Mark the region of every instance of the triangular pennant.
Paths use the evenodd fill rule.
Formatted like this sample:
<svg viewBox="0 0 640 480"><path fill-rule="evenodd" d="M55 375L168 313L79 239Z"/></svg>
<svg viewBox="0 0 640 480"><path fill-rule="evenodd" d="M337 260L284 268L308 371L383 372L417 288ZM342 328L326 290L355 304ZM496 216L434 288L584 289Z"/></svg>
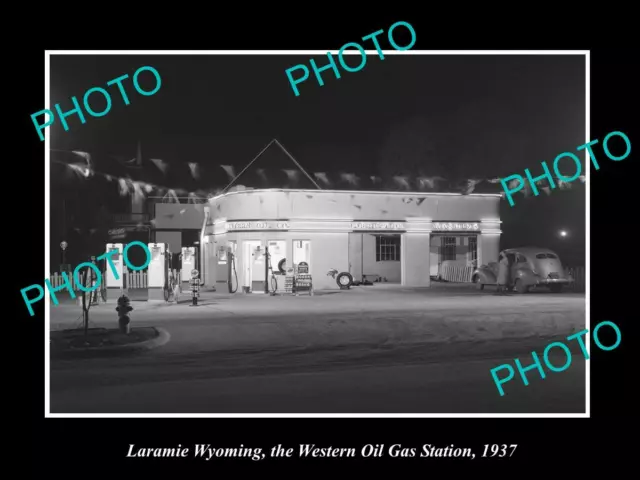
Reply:
<svg viewBox="0 0 640 480"><path fill-rule="evenodd" d="M261 179L262 181L267 182L268 180L264 169L260 168L262 169L257 169L256 172Z"/></svg>
<svg viewBox="0 0 640 480"><path fill-rule="evenodd" d="M162 201L162 203L180 203L175 191L171 189L163 196Z"/></svg>
<svg viewBox="0 0 640 480"><path fill-rule="evenodd" d="M118 178L119 190L119 194L122 196L127 196L129 193L129 185L126 179L122 178Z"/></svg>
<svg viewBox="0 0 640 480"><path fill-rule="evenodd" d="M358 178L355 174L351 173L342 173L341 175L341 179L346 182L350 185L353 186L357 186L358 184Z"/></svg>
<svg viewBox="0 0 640 480"><path fill-rule="evenodd" d="M297 182L300 174L300 172L296 170L290 169L283 169L283 170L287 176L288 180L292 182Z"/></svg>
<svg viewBox="0 0 640 480"><path fill-rule="evenodd" d="M410 189L410 186L408 181L408 177L402 176L394 176L393 179L396 184L401 188L408 190Z"/></svg>
<svg viewBox="0 0 640 480"><path fill-rule="evenodd" d="M91 161L91 156L88 152L78 151L73 151L71 152L81 157L85 160L87 167L92 168Z"/></svg>
<svg viewBox="0 0 640 480"><path fill-rule="evenodd" d="M227 174L230 180L233 181L236 177L234 171L234 167L230 165L221 165L221 166Z"/></svg>
<svg viewBox="0 0 640 480"><path fill-rule="evenodd" d="M314 173L314 177L324 184L328 186L330 186L330 182L326 173L322 172L317 172L319 173Z"/></svg>
<svg viewBox="0 0 640 480"><path fill-rule="evenodd" d="M168 164L162 160L160 159L150 159L153 164L164 174L167 170L168 168Z"/></svg>
<svg viewBox="0 0 640 480"><path fill-rule="evenodd" d="M191 172L192 177L196 180L198 180L200 178L199 169L199 165L196 163L188 163L189 168Z"/></svg>

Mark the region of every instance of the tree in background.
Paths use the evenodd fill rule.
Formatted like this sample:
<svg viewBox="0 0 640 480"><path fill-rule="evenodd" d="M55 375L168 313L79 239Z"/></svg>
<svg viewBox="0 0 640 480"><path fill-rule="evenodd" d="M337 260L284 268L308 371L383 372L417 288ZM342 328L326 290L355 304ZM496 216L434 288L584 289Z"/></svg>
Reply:
<svg viewBox="0 0 640 480"><path fill-rule="evenodd" d="M104 252L108 229L112 226L112 219L105 201L105 196L100 186L100 180L91 178L77 181L71 185L67 184L65 188L51 189L51 264L52 270L56 271L60 262L60 242L64 240L69 244L66 253L66 263L73 265L86 261L92 255L98 256Z"/></svg>

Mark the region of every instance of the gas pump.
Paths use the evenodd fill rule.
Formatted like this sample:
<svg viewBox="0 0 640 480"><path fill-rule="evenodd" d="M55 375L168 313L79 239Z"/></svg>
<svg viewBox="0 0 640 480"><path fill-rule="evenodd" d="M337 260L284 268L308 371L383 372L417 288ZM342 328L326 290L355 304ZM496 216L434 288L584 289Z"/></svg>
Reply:
<svg viewBox="0 0 640 480"><path fill-rule="evenodd" d="M168 250L166 250L164 256L164 264L163 271L164 269L163 282L163 291L164 301L168 302L173 292L172 263L172 253Z"/></svg>
<svg viewBox="0 0 640 480"><path fill-rule="evenodd" d="M106 253L108 253L115 249L116 253L110 256L112 267L107 265L107 260L103 261L105 262L103 269L104 275L103 277L104 281L105 297L110 301L115 301L123 293L124 283L124 272L123 249L124 245L121 243L116 244L108 243L106 246Z"/></svg>
<svg viewBox="0 0 640 480"><path fill-rule="evenodd" d="M200 267L197 264L198 255L198 251L197 247L182 247L181 252L181 282L189 282L191 278L191 271Z"/></svg>
<svg viewBox="0 0 640 480"><path fill-rule="evenodd" d="M273 270L271 263L271 256L269 252L269 248L268 245L265 249L265 293L270 293L271 296L275 296L277 291L277 279ZM271 292L269 292L269 277L268 279L269 269L271 272Z"/></svg>
<svg viewBox="0 0 640 480"><path fill-rule="evenodd" d="M233 252L231 247L227 247L227 255L228 285L229 293L236 293L238 286L238 280L235 262L235 256ZM233 282L235 279L235 289L233 286Z"/></svg>
<svg viewBox="0 0 640 480"><path fill-rule="evenodd" d="M170 281L171 257L171 253L166 243L149 243L148 246L151 253L151 261L148 267L148 279L147 277L148 286L149 300L164 300Z"/></svg>

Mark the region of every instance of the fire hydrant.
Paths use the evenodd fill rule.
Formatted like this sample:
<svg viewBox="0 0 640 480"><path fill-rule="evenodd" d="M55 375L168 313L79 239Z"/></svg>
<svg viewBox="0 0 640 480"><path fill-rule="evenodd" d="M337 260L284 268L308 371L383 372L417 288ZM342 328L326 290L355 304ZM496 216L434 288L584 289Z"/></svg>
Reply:
<svg viewBox="0 0 640 480"><path fill-rule="evenodd" d="M122 295L122 296L118 298L116 312L117 310L119 318L118 322L121 333L130 334L130 321L129 312L134 309L130 306L130 300L126 295Z"/></svg>
<svg viewBox="0 0 640 480"><path fill-rule="evenodd" d="M199 273L197 269L193 269L191 272L191 277L190 284L192 291L192 304L189 306L197 306L198 299L199 295L200 285Z"/></svg>

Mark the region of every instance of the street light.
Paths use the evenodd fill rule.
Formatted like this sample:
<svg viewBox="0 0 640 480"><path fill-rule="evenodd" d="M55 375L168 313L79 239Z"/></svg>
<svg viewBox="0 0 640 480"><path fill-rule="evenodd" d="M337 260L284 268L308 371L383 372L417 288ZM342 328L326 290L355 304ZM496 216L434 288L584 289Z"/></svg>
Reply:
<svg viewBox="0 0 640 480"><path fill-rule="evenodd" d="M568 236L568 232L565 230L560 230L559 232L559 236L563 238L564 238Z"/></svg>

